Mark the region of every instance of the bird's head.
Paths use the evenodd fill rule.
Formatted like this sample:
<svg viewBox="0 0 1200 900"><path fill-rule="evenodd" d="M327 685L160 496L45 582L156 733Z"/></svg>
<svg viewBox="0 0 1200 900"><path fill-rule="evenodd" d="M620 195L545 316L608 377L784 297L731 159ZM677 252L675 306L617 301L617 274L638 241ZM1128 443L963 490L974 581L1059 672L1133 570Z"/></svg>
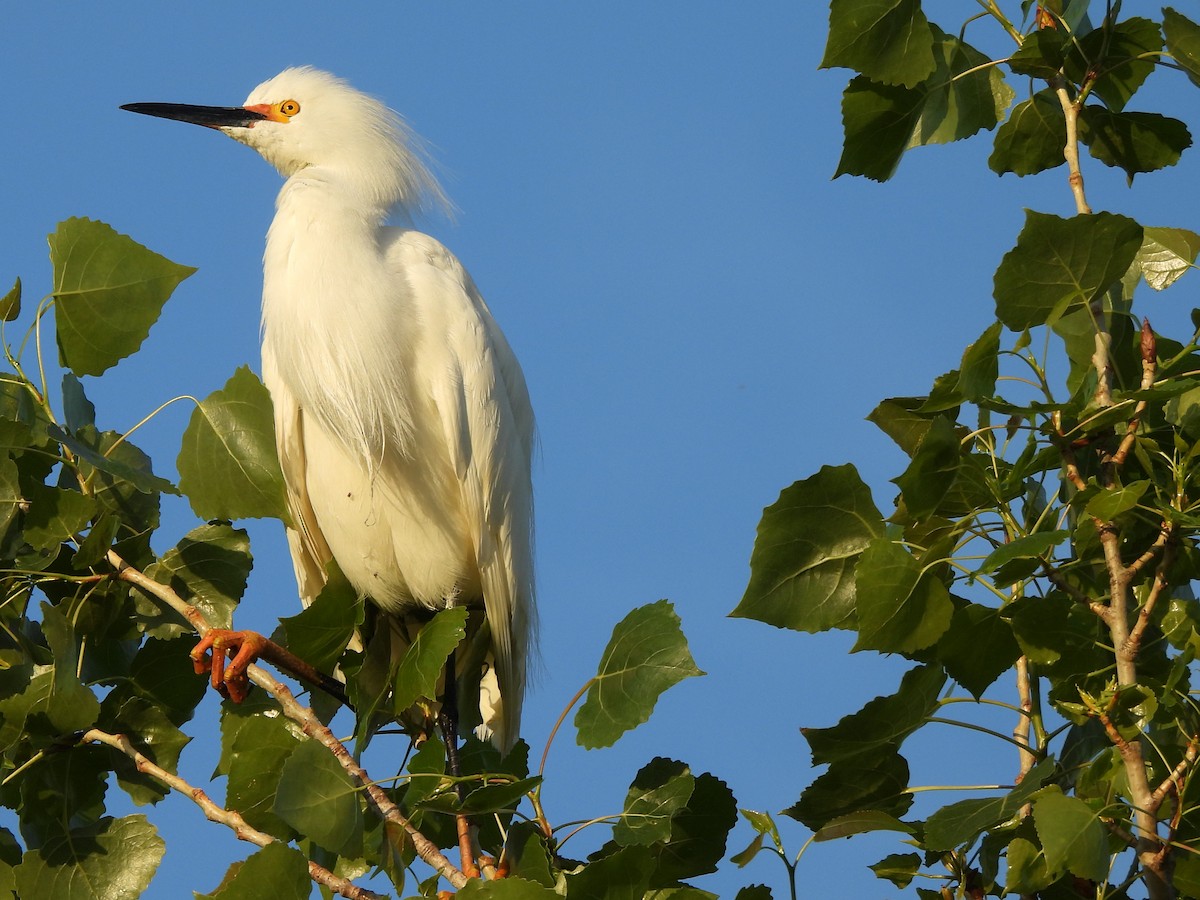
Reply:
<svg viewBox="0 0 1200 900"><path fill-rule="evenodd" d="M168 103L133 103L121 107L132 112L198 124L219 130L256 150L287 178L315 166L385 209L400 204L412 208L424 203L445 204L440 187L425 165L421 143L394 111L331 74L307 66L287 69L256 87L241 107L218 107Z"/></svg>

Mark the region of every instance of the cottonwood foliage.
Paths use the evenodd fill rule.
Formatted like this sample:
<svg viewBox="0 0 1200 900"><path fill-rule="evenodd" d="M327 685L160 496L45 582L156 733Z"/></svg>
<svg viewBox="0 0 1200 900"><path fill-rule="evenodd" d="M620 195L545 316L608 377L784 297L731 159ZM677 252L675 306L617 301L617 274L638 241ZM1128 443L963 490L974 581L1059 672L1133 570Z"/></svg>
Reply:
<svg viewBox="0 0 1200 900"><path fill-rule="evenodd" d="M1137 107L1148 78L1174 78L1194 111L1200 82L1200 26L1176 9L1164 8L1159 19L1122 15L1121 2L967 3L970 19L938 26L927 19L918 0L833 0L824 65L855 70L843 96L844 146L837 173L886 181L910 149L992 134L988 167L998 175L1063 171L1046 207L1074 201L1073 217L1030 209L1010 248L998 248L993 285L996 318L924 395L885 398L868 417L910 458L884 513L852 465L829 466L785 489L761 519L747 592L734 614L805 633L842 629L855 633L854 650L898 655L913 662L896 686L831 726L803 729L815 766L828 766L785 812L826 839L870 831L896 832L899 851L871 866L879 877L925 897L1200 897L1200 711L1193 682L1200 643L1200 608L1190 586L1200 574L1200 349L1197 331L1168 337L1152 325L1170 303L1196 305L1194 266L1200 246L1191 196L1181 206L1190 221L1142 221L1089 207L1085 173L1098 165L1123 169L1129 180L1178 163L1193 141L1184 121ZM917 818L905 742L932 724L945 754L956 754L952 723L986 729L1011 747L1011 766L977 777L997 790L927 796ZM744 862L764 847L784 855L771 817L755 813L758 841L736 859ZM986 54L967 39L1003 47Z"/></svg>
<svg viewBox="0 0 1200 900"><path fill-rule="evenodd" d="M178 485L158 476L130 433L109 430L86 395L81 376L100 376L139 348L173 290L195 270L166 259L100 222L70 218L50 236L52 289L31 313L23 314L21 282L0 300L0 318L21 337L17 348L2 342L9 368L0 375L0 800L16 816L18 832L0 827L0 895L26 899L135 898L149 886L166 847L153 822L156 805L172 792L196 803L197 827L228 828L260 848L225 874L197 871L195 888L214 898L309 898L315 879L325 895L381 896L354 882L371 875L400 894L427 895L465 882L463 871L440 851L458 845L455 814L467 812L478 826L478 843L507 879L469 882L466 893L511 897L686 894L685 880L715 870L737 815L733 795L719 779L674 760L653 758L638 773L618 814L597 820L611 835L586 861L570 860L559 848L576 826L555 826L541 802L542 770L533 771L523 742L504 758L477 739L466 742L459 786L445 776L445 748L435 734L410 754L405 770L367 773L323 724L338 712L338 703L318 693L305 698L321 715L294 700L299 692L260 672L246 702L221 706L219 788L180 777L180 760L191 737L184 731L207 687L189 655L200 633L232 626L252 565L248 535L233 523L258 516L287 520L268 393L249 368L239 368L224 387L196 405L176 462ZM311 607L283 620L277 638L295 655L326 673L339 666L358 717L342 717L357 752L373 740L403 742L387 759L405 759L410 736L377 735L381 723L413 724L411 709L436 696L444 660L464 636L465 609L445 610L428 623L403 657L392 659L389 641L370 641L364 653L346 649L370 613L337 576ZM698 674L670 602L660 601L635 610L616 626L594 676L573 701L577 741L591 749L609 746L648 718L664 689ZM201 523L163 554L153 550L163 494L185 494ZM50 385L41 339L51 308L62 381ZM106 808L111 781L148 812L114 817ZM33 351L29 373L20 348Z"/></svg>

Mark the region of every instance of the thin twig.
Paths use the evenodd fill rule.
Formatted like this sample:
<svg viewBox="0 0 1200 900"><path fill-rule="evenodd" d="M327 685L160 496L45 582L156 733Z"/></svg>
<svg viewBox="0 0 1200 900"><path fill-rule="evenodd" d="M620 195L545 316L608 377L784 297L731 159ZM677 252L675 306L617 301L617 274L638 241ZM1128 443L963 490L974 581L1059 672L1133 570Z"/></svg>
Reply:
<svg viewBox="0 0 1200 900"><path fill-rule="evenodd" d="M246 671L248 679L271 694L279 703L285 715L300 726L305 733L326 747L355 782L362 786L370 803L384 820L402 828L412 841L418 856L455 887L462 888L468 879L409 820L354 759L344 745L309 709L298 702L288 688L259 666L250 663ZM121 579L139 587L181 614L202 637L213 629L198 609L185 601L172 589L149 578L111 550L107 557Z"/></svg>
<svg viewBox="0 0 1200 900"><path fill-rule="evenodd" d="M209 820L230 828L238 839L263 847L276 842L277 838L251 827L238 812L220 806L210 799L204 790L193 786L184 779L163 769L135 748L125 734L113 734L96 729L92 729L82 734L81 743L102 743L118 751L133 761L138 771L149 776L172 790L189 797L199 806ZM308 865L311 879L349 900L382 900L382 895L360 888L315 862L309 861Z"/></svg>

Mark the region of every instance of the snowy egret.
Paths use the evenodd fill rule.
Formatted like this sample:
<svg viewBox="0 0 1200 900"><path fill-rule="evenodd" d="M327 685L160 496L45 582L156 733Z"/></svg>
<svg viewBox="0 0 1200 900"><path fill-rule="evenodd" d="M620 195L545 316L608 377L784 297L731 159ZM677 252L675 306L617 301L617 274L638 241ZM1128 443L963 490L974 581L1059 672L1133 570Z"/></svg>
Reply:
<svg viewBox="0 0 1200 900"><path fill-rule="evenodd" d="M506 749L517 738L534 620L531 460L535 432L525 379L515 356L467 272L442 243L414 230L383 225L389 213L444 200L409 129L392 110L328 73L302 66L288 69L254 89L241 108L138 102L122 109L212 127L256 150L286 178L266 240L262 310L262 376L273 400L277 444L292 520L288 537L301 597L307 606L325 585L327 561L334 559L355 589L398 622L420 623L441 607L463 605L484 611L476 634L487 641L479 688L479 720L497 745Z"/></svg>

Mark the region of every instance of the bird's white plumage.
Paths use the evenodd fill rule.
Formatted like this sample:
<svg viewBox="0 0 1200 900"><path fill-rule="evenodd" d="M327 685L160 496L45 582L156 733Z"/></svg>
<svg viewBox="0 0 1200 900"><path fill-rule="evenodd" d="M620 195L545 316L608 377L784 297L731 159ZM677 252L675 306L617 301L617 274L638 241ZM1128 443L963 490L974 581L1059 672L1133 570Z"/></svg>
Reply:
<svg viewBox="0 0 1200 900"><path fill-rule="evenodd" d="M516 739L534 618L530 465L533 448L533 416L523 375L515 357L466 271L446 248L424 233L382 225L390 210L441 197L399 119L381 104L326 73L303 67L287 70L252 91L247 108L296 100L300 111L286 121L261 121L222 130L259 151L286 176L264 254L263 377L274 401L278 447L293 517L289 538L302 598L310 603L324 584L326 562L333 557L355 588L391 614L452 604L484 605L501 702L486 700L481 715L502 748Z"/></svg>

